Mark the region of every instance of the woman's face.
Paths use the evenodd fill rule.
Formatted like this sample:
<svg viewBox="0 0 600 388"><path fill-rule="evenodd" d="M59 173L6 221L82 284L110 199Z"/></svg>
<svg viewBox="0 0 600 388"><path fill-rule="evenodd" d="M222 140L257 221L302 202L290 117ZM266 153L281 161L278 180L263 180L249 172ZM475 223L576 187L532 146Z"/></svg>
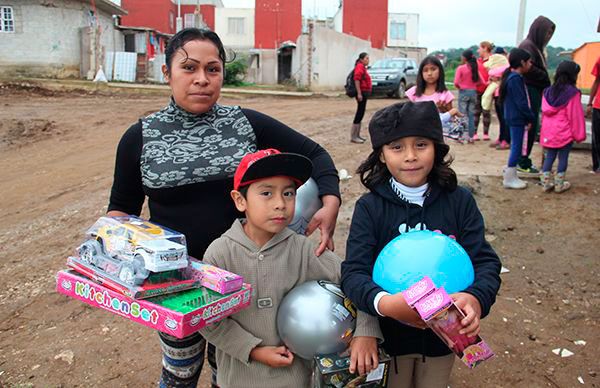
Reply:
<svg viewBox="0 0 600 388"><path fill-rule="evenodd" d="M364 57L361 61L362 62L364 66L368 66L370 60L368 55Z"/></svg>
<svg viewBox="0 0 600 388"><path fill-rule="evenodd" d="M181 49L177 50L172 59L170 73L163 64L163 72L172 92L173 98L178 105L190 113L199 114L209 111L219 98L223 80L223 64L220 59L217 47L210 40L193 40L186 43Z"/></svg>

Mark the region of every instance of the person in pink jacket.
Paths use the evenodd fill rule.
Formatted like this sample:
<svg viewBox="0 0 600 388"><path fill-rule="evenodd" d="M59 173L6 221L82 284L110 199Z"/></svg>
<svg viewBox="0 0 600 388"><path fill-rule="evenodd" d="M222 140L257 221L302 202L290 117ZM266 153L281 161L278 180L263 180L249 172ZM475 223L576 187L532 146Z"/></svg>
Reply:
<svg viewBox="0 0 600 388"><path fill-rule="evenodd" d="M580 66L572 61L562 61L556 71L554 84L544 90L542 102L542 123L540 137L540 143L545 152L545 157L540 178L545 192L549 192L553 190L558 193L562 193L571 187L570 183L565 180L569 154L574 141L581 142L586 139L584 112L581 103L581 92L575 86ZM552 181L552 166L558 155L558 161L557 174Z"/></svg>

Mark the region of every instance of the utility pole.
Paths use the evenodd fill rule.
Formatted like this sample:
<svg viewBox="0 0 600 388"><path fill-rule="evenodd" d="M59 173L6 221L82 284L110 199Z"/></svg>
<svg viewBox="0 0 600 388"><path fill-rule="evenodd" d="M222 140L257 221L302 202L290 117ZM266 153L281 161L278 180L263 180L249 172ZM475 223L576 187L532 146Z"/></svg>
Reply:
<svg viewBox="0 0 600 388"><path fill-rule="evenodd" d="M519 14L518 21L517 29L516 42L516 46L517 46L522 42L523 38L524 30L524 26L526 10L526 6L527 0L520 0Z"/></svg>

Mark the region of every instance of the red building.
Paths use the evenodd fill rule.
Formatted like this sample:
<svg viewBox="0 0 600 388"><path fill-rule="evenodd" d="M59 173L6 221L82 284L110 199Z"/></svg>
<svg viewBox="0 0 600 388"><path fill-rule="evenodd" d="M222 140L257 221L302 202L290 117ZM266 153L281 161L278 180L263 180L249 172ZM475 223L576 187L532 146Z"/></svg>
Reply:
<svg viewBox="0 0 600 388"><path fill-rule="evenodd" d="M163 33L172 34L176 33L176 19L178 15L178 7L176 1L172 0L121 0L121 7L129 12L121 18L121 24L130 27L145 27L154 29ZM185 4L193 2L183 0L180 13L183 27L194 25L196 15L201 16L202 20L208 28L214 30L215 26L215 4L200 4L200 9L198 10L196 0L191 4Z"/></svg>
<svg viewBox="0 0 600 388"><path fill-rule="evenodd" d="M371 0L367 1L361 0L343 0L343 17L342 28L344 33L358 37L362 39L371 41L372 47L382 49L387 45L388 7L388 0Z"/></svg>
<svg viewBox="0 0 600 388"><path fill-rule="evenodd" d="M302 31L302 0L255 0L255 48L270 49L278 49L284 41L289 41L295 42Z"/></svg>

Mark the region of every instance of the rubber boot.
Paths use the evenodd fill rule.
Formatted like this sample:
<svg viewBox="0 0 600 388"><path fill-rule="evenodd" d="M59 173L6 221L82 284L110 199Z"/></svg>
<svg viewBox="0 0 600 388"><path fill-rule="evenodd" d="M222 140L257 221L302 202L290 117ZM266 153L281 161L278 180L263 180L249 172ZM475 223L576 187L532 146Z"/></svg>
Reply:
<svg viewBox="0 0 600 388"><path fill-rule="evenodd" d="M504 173L503 186L508 189L525 189L527 186L527 182L523 181L517 177L517 171L516 167L505 167Z"/></svg>
<svg viewBox="0 0 600 388"><path fill-rule="evenodd" d="M361 144L364 143L365 140L361 139L358 135L358 134L360 130L360 124L352 124L351 131L351 137L350 141L353 143L357 143Z"/></svg>
<svg viewBox="0 0 600 388"><path fill-rule="evenodd" d="M542 172L540 176L540 179L542 186L544 192L549 192L553 190L554 188L554 184L551 170L546 172Z"/></svg>
<svg viewBox="0 0 600 388"><path fill-rule="evenodd" d="M565 172L561 172L563 173L557 173L554 180L554 191L557 193L561 193L566 191L570 189L571 185L568 181L565 180Z"/></svg>
<svg viewBox="0 0 600 388"><path fill-rule="evenodd" d="M361 127L361 123L356 124L358 125L357 134L358 139L362 140L364 143L366 140L366 138L361 137L360 134Z"/></svg>

